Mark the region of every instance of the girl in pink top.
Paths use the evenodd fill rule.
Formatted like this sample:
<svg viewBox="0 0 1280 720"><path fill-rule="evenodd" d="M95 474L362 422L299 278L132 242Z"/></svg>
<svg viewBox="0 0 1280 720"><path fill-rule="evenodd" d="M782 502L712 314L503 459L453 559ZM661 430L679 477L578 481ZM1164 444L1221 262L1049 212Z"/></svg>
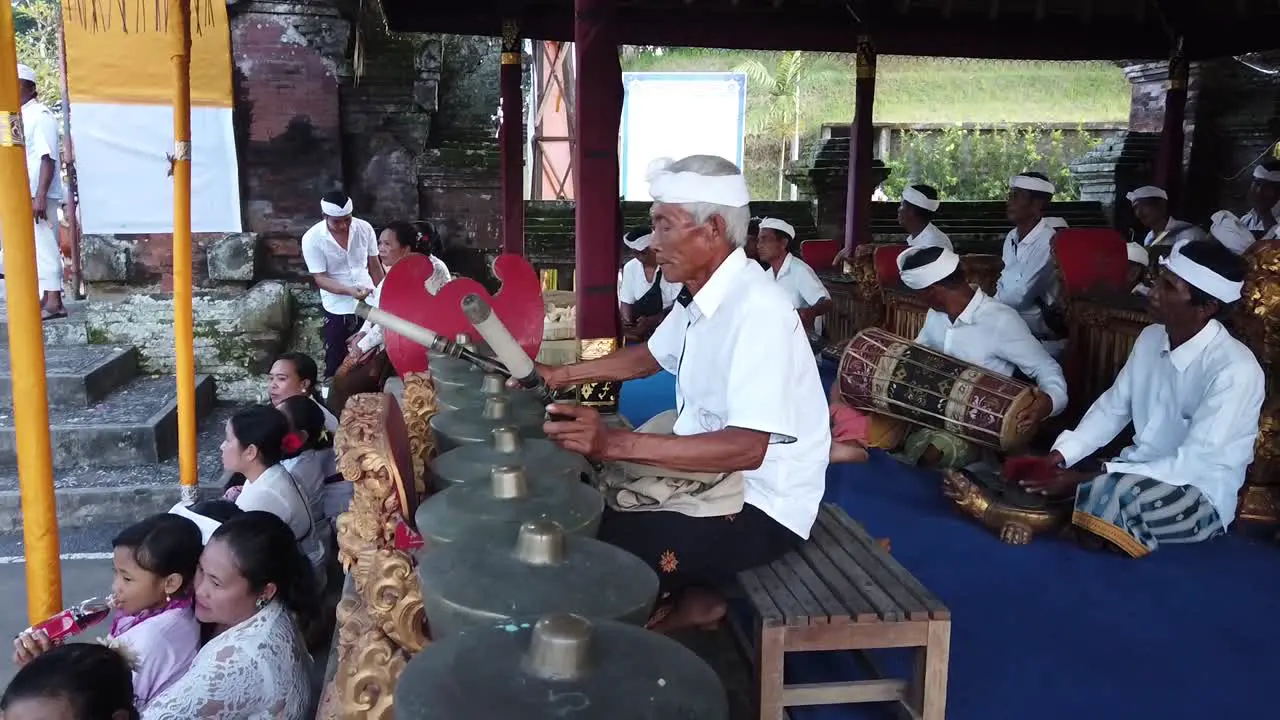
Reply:
<svg viewBox="0 0 1280 720"><path fill-rule="evenodd" d="M107 643L121 650L132 662L134 694L139 711L186 672L199 649L200 628L194 614L192 596L193 581L203 546L202 532L193 520L173 514L160 514L148 518L126 529L113 539L113 566L112 601L118 613L113 620ZM50 648L49 639L39 632L34 634L24 633L15 640L15 662L21 667Z"/></svg>

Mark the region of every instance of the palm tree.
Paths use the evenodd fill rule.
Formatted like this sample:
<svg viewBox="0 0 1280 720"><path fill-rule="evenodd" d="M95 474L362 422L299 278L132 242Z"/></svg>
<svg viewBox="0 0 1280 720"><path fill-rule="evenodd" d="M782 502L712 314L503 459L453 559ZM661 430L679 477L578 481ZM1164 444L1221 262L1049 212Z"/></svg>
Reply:
<svg viewBox="0 0 1280 720"><path fill-rule="evenodd" d="M785 183L784 173L787 162L787 149L790 144L791 161L798 161L801 130L801 87L823 77L836 75L831 69L813 70L810 64L812 54L801 51L788 51L778 55L772 70L759 60L751 57L733 69L746 75L751 83L764 92L768 99L765 109L753 119L748 128L748 133L764 135L777 142L779 147L779 156L777 178L777 199L782 201ZM796 188L792 185L791 198L796 200Z"/></svg>

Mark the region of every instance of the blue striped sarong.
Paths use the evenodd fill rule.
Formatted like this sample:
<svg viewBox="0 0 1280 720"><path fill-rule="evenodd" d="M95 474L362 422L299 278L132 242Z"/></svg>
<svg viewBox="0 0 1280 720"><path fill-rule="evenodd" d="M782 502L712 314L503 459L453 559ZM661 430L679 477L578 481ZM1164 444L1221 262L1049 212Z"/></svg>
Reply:
<svg viewBox="0 0 1280 720"><path fill-rule="evenodd" d="M1077 487L1072 524L1112 543L1132 557L1142 557L1157 549L1160 544L1192 543L1206 540L1225 534L1225 528L1216 510L1199 489L1192 486L1176 486L1138 475L1112 473L1099 476Z"/></svg>

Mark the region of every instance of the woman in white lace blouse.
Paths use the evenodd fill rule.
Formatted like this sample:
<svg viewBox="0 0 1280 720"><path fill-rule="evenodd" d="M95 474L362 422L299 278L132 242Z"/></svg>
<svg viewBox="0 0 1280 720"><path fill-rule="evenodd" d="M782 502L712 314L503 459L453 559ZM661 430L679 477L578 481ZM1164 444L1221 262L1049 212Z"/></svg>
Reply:
<svg viewBox="0 0 1280 720"><path fill-rule="evenodd" d="M319 596L308 561L299 551L290 527L273 514L255 511L235 516L219 527L204 550L195 583L195 614L201 622L212 624L221 631L201 649L188 672L148 705L141 720L301 720L314 711L310 658L298 622L314 619Z"/></svg>

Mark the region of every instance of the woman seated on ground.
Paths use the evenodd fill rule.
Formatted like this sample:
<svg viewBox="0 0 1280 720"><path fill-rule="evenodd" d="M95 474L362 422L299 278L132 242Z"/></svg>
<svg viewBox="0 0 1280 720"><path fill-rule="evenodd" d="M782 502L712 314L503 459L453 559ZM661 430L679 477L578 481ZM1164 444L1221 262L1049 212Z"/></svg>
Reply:
<svg viewBox="0 0 1280 720"><path fill-rule="evenodd" d="M306 354L297 352L287 352L278 356L269 371L268 386L268 394L271 405L277 406L287 398L300 395L312 399L321 409L325 416L325 427L331 432L336 432L339 425L338 417L326 406L318 392L318 368L314 360Z"/></svg>
<svg viewBox="0 0 1280 720"><path fill-rule="evenodd" d="M327 466L334 451L332 435L324 428L324 417L317 406L304 397L296 396L283 401L278 408L288 420L289 432L285 440L285 456L280 463L296 480L307 500L321 536L321 545L328 547L332 520L347 509L352 493L352 483L343 482L342 476L327 475Z"/></svg>
<svg viewBox="0 0 1280 720"><path fill-rule="evenodd" d="M419 248L414 251L428 255L434 270L432 277L428 279L426 287L429 292L434 295L447 283L453 279L452 273L442 258L444 250L443 241L432 224L425 221L415 221L412 225L417 231L420 237Z"/></svg>
<svg viewBox="0 0 1280 720"><path fill-rule="evenodd" d="M280 464L284 457L288 423L285 415L274 407L258 406L237 412L226 424L225 438L221 446L222 460L225 472L243 474L244 484L238 488L229 488L226 498L232 500L244 511L266 511L283 520L293 532L300 549L317 570L323 569L325 549L311 511L311 501L298 481Z"/></svg>
<svg viewBox="0 0 1280 720"><path fill-rule="evenodd" d="M136 720L139 716L134 704L133 678L129 660L116 649L95 643L70 643L51 649L22 667L10 682L0 699L0 716L8 720ZM195 718L195 714L184 716L184 720Z"/></svg>
<svg viewBox="0 0 1280 720"><path fill-rule="evenodd" d="M246 512L227 521L216 531L202 554L195 589L195 614L200 621L214 626L219 633L200 650L186 675L147 706L142 720L301 720L313 711L312 664L300 627L317 619L319 590L307 559L298 551L292 530L273 513Z"/></svg>

